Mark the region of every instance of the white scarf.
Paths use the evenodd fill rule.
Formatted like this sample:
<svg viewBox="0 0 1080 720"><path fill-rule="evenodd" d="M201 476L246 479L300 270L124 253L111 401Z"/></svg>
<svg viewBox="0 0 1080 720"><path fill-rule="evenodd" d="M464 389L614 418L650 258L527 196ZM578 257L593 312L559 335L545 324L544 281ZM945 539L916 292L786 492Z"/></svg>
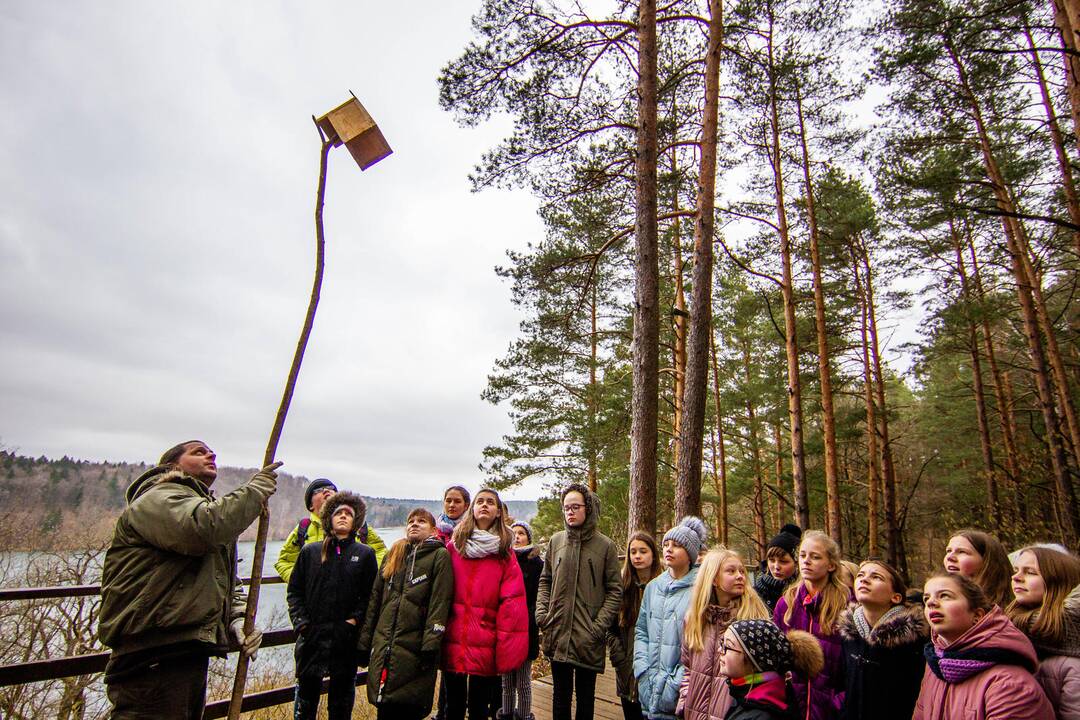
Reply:
<svg viewBox="0 0 1080 720"><path fill-rule="evenodd" d="M476 528L466 541L463 556L468 559L478 559L497 554L499 550L500 542L500 536L494 533Z"/></svg>

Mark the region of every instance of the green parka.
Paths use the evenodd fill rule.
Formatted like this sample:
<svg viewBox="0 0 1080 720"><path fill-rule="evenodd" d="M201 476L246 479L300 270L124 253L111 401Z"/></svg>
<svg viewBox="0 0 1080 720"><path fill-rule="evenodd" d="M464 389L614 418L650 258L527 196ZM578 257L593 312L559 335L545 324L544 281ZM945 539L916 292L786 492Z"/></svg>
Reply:
<svg viewBox="0 0 1080 720"><path fill-rule="evenodd" d="M177 643L195 641L210 645L213 652L222 653L228 649L228 622L243 615L246 597L236 575L236 539L259 515L263 502L275 488L257 476L239 488L217 500L200 480L163 465L146 472L129 486L126 495L128 504L116 523L114 536L103 565L99 637L104 644L112 649L114 656Z"/></svg>
<svg viewBox="0 0 1080 720"><path fill-rule="evenodd" d="M400 568L388 581L379 570L358 645L361 661L370 654L367 688L369 703L407 705L428 713L434 697L436 673L442 642L454 592L454 577L449 554L441 541L433 536L420 544L407 544Z"/></svg>
<svg viewBox="0 0 1080 720"><path fill-rule="evenodd" d="M615 620L620 606L621 588L617 546L613 541L597 530L601 503L595 494L587 491L586 518L581 526L554 533L550 541L540 580L536 611L536 622L542 634L541 646L550 660L569 664L603 673L605 662L605 642L607 632Z"/></svg>

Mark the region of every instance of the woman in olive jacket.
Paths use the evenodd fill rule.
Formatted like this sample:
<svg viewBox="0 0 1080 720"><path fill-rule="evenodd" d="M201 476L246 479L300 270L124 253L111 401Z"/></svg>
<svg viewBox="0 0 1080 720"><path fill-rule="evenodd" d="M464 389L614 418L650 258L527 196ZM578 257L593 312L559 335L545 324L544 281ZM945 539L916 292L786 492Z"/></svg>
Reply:
<svg viewBox="0 0 1080 720"><path fill-rule="evenodd" d="M409 720L425 718L431 710L442 641L453 595L454 581L449 553L437 536L435 518L427 509L415 508L408 516L405 537L394 544L386 557L376 582L359 642L360 663L369 665L367 688L369 702L376 707L378 719Z"/></svg>

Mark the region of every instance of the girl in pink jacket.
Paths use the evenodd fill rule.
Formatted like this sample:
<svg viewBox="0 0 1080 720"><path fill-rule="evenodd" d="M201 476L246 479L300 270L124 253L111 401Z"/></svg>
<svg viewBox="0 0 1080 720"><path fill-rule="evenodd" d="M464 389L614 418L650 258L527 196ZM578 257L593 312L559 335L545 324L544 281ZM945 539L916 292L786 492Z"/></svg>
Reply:
<svg viewBox="0 0 1080 720"><path fill-rule="evenodd" d="M448 546L454 573L454 596L443 646L443 666L447 696L447 720L464 720L467 707L469 718L485 718L500 677L522 665L528 653L529 637L528 614L522 573L512 550L512 535L505 523L504 507L495 490L483 489L476 494L467 513L454 530Z"/></svg>
<svg viewBox="0 0 1080 720"><path fill-rule="evenodd" d="M1033 645L1010 621L1002 610L988 601L980 586L962 575L950 573L933 576L924 586L924 612L931 629L931 642L926 647L927 665L912 720L950 720L954 718L969 720L1054 720L1054 711L1034 675L1038 662Z"/></svg>
<svg viewBox="0 0 1080 720"><path fill-rule="evenodd" d="M1036 676L1056 710L1058 720L1080 720L1080 559L1068 553L1045 547L1025 547L1017 556L1012 583L1015 600L1006 610L1013 623L1033 642L1041 662Z"/></svg>

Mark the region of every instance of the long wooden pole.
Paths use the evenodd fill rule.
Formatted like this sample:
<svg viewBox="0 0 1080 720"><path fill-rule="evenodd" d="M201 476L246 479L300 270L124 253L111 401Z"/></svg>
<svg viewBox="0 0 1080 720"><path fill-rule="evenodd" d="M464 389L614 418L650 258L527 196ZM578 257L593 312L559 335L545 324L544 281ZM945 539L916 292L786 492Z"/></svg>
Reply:
<svg viewBox="0 0 1080 720"><path fill-rule="evenodd" d="M324 248L323 211L328 155L333 143L327 141L319 130L322 141L319 178L315 211L316 239L316 258L314 282L304 323L298 342L281 401L266 449L263 466L273 463L280 437L292 398L305 351L311 332L319 300L324 269ZM245 637L254 631L269 524L269 508L265 503L260 514L251 572L251 580L248 592L244 623ZM238 659L228 714L228 720L238 720L241 710L250 659L241 652Z"/></svg>

